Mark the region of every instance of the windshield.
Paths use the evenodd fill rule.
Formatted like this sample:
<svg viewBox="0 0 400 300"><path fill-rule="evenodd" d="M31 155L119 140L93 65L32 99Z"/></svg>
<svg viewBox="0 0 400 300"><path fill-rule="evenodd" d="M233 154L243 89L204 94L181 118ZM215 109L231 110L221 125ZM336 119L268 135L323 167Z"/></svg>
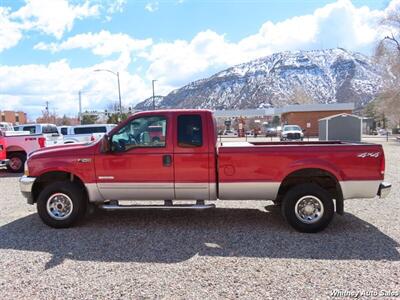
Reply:
<svg viewBox="0 0 400 300"><path fill-rule="evenodd" d="M300 127L298 126L285 126L283 129L283 131L301 131Z"/></svg>

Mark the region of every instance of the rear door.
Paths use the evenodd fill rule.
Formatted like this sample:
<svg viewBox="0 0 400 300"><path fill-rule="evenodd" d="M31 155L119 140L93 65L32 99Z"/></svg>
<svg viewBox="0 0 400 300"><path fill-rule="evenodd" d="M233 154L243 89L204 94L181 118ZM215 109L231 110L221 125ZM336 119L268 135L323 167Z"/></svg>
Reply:
<svg viewBox="0 0 400 300"><path fill-rule="evenodd" d="M183 199L203 200L210 199L209 172L209 151L207 139L208 133L208 128L205 115L201 113L195 113L184 112L175 114L175 118L174 147L174 162L175 184L175 199Z"/></svg>
<svg viewBox="0 0 400 300"><path fill-rule="evenodd" d="M96 161L96 168L97 184L100 191L104 198L110 200L165 200L174 199L174 177L172 156L173 152L171 118L169 113L162 113L155 115L142 114L128 122L110 137L112 145L112 151L107 153L101 153L95 157ZM162 129L160 139L152 139L150 134L151 126L160 126Z"/></svg>

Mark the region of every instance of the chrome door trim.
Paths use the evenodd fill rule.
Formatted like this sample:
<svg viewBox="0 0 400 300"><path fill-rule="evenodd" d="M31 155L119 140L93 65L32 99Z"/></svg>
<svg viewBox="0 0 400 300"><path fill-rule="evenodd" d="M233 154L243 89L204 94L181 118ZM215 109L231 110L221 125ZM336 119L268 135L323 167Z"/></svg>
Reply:
<svg viewBox="0 0 400 300"><path fill-rule="evenodd" d="M97 184L100 193L104 199L109 200L157 200L174 199L174 182L162 183L121 183L105 182L101 182Z"/></svg>

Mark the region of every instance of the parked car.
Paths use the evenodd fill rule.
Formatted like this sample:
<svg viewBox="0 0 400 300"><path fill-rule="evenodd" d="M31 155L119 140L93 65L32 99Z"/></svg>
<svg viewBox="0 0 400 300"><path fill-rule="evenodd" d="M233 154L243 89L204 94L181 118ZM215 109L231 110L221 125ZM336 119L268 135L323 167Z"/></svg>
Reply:
<svg viewBox="0 0 400 300"><path fill-rule="evenodd" d="M218 144L215 127L216 122L210 110L164 110L137 113L119 125L97 142L88 144L75 144L51 147L34 151L27 160L25 174L20 180L21 191L29 204L37 203L38 213L44 223L55 228L68 227L74 224L85 215L85 210L90 203L106 210L127 210L148 208L171 209L205 209L215 207L214 203L206 205L205 200L272 200L281 207L285 219L297 230L305 232L316 232L325 228L331 221L335 211L343 215L343 200L355 198L372 198L377 195L384 199L392 185L384 182L385 162L382 145L331 141L284 144L273 142L251 142ZM162 142L142 138L149 135L149 129L153 126L162 126ZM160 206L123 204L125 200L166 200ZM184 201L192 200L194 204L175 204Z"/></svg>
<svg viewBox="0 0 400 300"><path fill-rule="evenodd" d="M4 122L0 122L0 131L14 131L14 129L12 123Z"/></svg>
<svg viewBox="0 0 400 300"><path fill-rule="evenodd" d="M64 140L64 144L88 142L95 141L103 137L107 133L111 131L116 125L112 124L92 124L90 125L64 126L59 126L58 129L59 133L63 135Z"/></svg>
<svg viewBox="0 0 400 300"><path fill-rule="evenodd" d="M45 147L56 145L63 144L63 136L59 134L56 125L52 124L25 124L23 125L15 126L16 131L27 131L31 133L29 134L36 135L41 135L46 138L45 139Z"/></svg>
<svg viewBox="0 0 400 300"><path fill-rule="evenodd" d="M303 140L304 136L303 130L297 125L284 125L282 128L282 130L280 136L280 140L283 141Z"/></svg>
<svg viewBox="0 0 400 300"><path fill-rule="evenodd" d="M265 136L268 137L277 137L278 134L277 129L278 128L273 127L269 127L265 129Z"/></svg>
<svg viewBox="0 0 400 300"><path fill-rule="evenodd" d="M233 130L224 130L223 135L224 136L230 136L234 137L238 136L238 135L237 131Z"/></svg>

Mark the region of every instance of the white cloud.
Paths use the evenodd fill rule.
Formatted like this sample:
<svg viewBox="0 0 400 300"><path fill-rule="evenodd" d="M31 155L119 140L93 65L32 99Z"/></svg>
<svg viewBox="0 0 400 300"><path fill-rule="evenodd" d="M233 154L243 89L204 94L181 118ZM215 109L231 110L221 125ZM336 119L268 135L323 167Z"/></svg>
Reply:
<svg viewBox="0 0 400 300"><path fill-rule="evenodd" d="M107 9L107 13L112 14L119 12L118 13L124 12L123 11L123 9L126 4L127 4L127 0L111 0L111 1L108 5Z"/></svg>
<svg viewBox="0 0 400 300"><path fill-rule="evenodd" d="M89 33L79 34L69 38L65 41L59 44L55 43L46 44L42 42L35 45L33 49L42 50L48 50L53 52L57 52L62 50L81 49L91 49L94 55L107 56L116 53L127 52L144 49L152 44L152 40L150 39L140 40L131 38L129 35L120 33L114 34L104 30L97 33Z"/></svg>
<svg viewBox="0 0 400 300"><path fill-rule="evenodd" d="M37 31L61 39L65 32L71 31L76 20L104 15L107 20L110 20L112 14L122 12L128 0L109 0L95 1L85 0L80 4L72 4L67 0L25 0L25 4L15 11L11 11L11 9L6 7L0 7L0 52L6 49L16 46L23 37L24 33L30 31Z"/></svg>
<svg viewBox="0 0 400 300"><path fill-rule="evenodd" d="M49 35L53 35L59 39L62 37L65 31L70 31L72 28L75 20L99 15L99 5L91 5L86 1L83 5L72 5L66 0L54 0L50 1L44 0L26 0L26 5L11 14L11 17L22 24L22 28L26 30L37 30Z"/></svg>
<svg viewBox="0 0 400 300"><path fill-rule="evenodd" d="M116 77L106 72L94 72L95 69L108 69L120 72L121 90L123 104L127 106L151 95L151 87L146 84L140 76L127 72L126 68L130 61L126 56L113 61L108 61L85 68L72 68L65 59L46 65L0 66L0 100L3 109L23 109L28 112L30 118L37 118L44 106L46 101L49 101L51 109L55 109L59 114L76 115L78 110L78 91L83 90L83 110L90 110L96 109L103 110L111 103L117 101L118 97Z"/></svg>
<svg viewBox="0 0 400 300"><path fill-rule="evenodd" d="M19 41L22 37L22 33L21 33L19 25L15 23L10 20L9 11L9 9L2 7L0 7L0 52L1 52L6 49L14 47Z"/></svg>
<svg viewBox="0 0 400 300"><path fill-rule="evenodd" d="M150 2L145 5L145 10L147 10L147 11L152 13L153 12L157 11L159 8L159 2L157 1L153 2Z"/></svg>

